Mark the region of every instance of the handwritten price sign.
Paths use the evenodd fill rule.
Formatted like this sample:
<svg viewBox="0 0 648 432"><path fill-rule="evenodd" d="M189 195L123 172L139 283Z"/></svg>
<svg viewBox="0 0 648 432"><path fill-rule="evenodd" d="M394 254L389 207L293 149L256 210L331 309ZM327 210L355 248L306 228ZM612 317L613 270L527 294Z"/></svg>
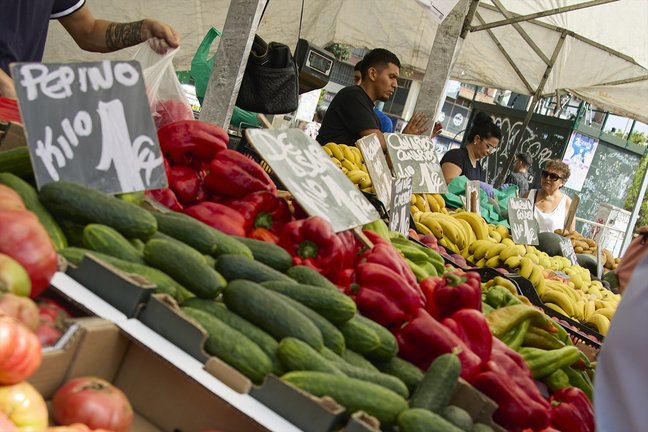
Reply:
<svg viewBox="0 0 648 432"><path fill-rule="evenodd" d="M121 62L104 61L87 63L65 64L20 63L12 65L11 70L18 97L38 187L47 183L62 180L78 183L109 193L131 192L165 187L167 183L156 133L149 108L139 63L131 61Z"/></svg>
<svg viewBox="0 0 648 432"><path fill-rule="evenodd" d="M356 142L356 146L361 150L366 167L371 179L374 190L378 198L382 203L386 209L390 208L391 197L392 177L388 164L382 150L380 142L378 138L374 133L370 135L362 138Z"/></svg>
<svg viewBox="0 0 648 432"><path fill-rule="evenodd" d="M538 235L539 231L539 227L534 215L533 203L528 199L511 197L508 202L508 218L511 229L512 238L514 242L522 244L535 245L539 245L539 240Z"/></svg>
<svg viewBox="0 0 648 432"><path fill-rule="evenodd" d="M390 157L393 163L395 177L413 177L413 193L447 193L447 186L440 165L438 162L435 150L435 144L431 138L424 136L390 133L387 133L385 137Z"/></svg>

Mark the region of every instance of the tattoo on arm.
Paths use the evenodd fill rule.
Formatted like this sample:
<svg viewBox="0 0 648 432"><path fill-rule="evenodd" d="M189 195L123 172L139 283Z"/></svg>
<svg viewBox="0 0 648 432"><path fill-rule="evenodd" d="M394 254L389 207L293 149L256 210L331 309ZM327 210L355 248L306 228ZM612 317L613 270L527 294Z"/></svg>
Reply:
<svg viewBox="0 0 648 432"><path fill-rule="evenodd" d="M144 21L140 21L127 23L112 23L108 25L106 32L106 46L111 50L117 50L135 45L141 42L141 31Z"/></svg>

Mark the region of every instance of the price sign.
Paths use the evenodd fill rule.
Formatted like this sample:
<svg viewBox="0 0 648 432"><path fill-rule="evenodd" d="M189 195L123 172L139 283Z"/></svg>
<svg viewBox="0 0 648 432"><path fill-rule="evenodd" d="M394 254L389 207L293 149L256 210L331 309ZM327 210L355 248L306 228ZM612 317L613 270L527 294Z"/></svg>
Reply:
<svg viewBox="0 0 648 432"><path fill-rule="evenodd" d="M356 142L356 146L360 149L375 191L378 198L389 211L392 183L392 175L382 150L380 142L376 134L372 134L364 137Z"/></svg>
<svg viewBox="0 0 648 432"><path fill-rule="evenodd" d="M435 150L435 144L431 138L424 136L390 133L386 133L385 138L389 154L393 164L395 178L413 176L413 193L446 193L448 189L439 163L438 162Z"/></svg>
<svg viewBox="0 0 648 432"><path fill-rule="evenodd" d="M480 215L480 182L475 180L470 181L466 182L465 203L465 207L467 211L475 213Z"/></svg>
<svg viewBox="0 0 648 432"><path fill-rule="evenodd" d="M390 230L397 231L407 236L409 231L410 223L410 202L412 194L412 177L395 178L392 184L390 210L391 208L389 226Z"/></svg>
<svg viewBox="0 0 648 432"><path fill-rule="evenodd" d="M573 265L578 263L576 254L574 250L573 246L569 238L562 237L560 240L560 246L563 256L568 258Z"/></svg>
<svg viewBox="0 0 648 432"><path fill-rule="evenodd" d="M141 68L137 61L103 61L99 62L64 64L17 63L11 66L11 73L15 83L37 185L41 186L53 181L70 181L109 193L131 192L165 187L167 183L162 158L145 91Z"/></svg>
<svg viewBox="0 0 648 432"><path fill-rule="evenodd" d="M511 197L508 202L508 220L510 225L513 241L517 243L531 245L538 245L539 241L538 237L539 227L534 215L533 204L529 199Z"/></svg>
<svg viewBox="0 0 648 432"><path fill-rule="evenodd" d="M277 130L247 129L246 135L248 139L282 182L302 206L308 214L322 217L330 222L336 233L380 219L378 212L362 193L344 174L324 151L319 143L298 129Z"/></svg>

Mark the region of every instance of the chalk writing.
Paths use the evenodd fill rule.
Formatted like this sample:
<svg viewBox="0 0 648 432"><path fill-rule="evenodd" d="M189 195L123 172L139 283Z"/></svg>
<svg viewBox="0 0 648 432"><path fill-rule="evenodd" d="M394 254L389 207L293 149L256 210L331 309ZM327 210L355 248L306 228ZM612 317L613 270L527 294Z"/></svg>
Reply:
<svg viewBox="0 0 648 432"><path fill-rule="evenodd" d="M389 209L391 193L392 176L385 157L382 151L381 145L376 135L372 134L357 141L357 145L361 152L375 192L378 198L382 203L386 209Z"/></svg>
<svg viewBox="0 0 648 432"><path fill-rule="evenodd" d="M405 177L403 178L397 178L393 180L391 194L392 198L390 207L391 209L390 220L389 229L400 232L405 235L407 235L409 228L410 202L412 194L412 177Z"/></svg>
<svg viewBox="0 0 648 432"><path fill-rule="evenodd" d="M387 145L389 154L393 163L394 173L395 177L413 177L413 193L443 193L447 192L447 186L440 167L435 149L435 142L430 138L425 136L394 134L385 134L385 138Z"/></svg>
<svg viewBox="0 0 648 432"><path fill-rule="evenodd" d="M512 238L514 242L522 244L530 244L537 245L539 242L538 238L539 228L538 224L534 216L533 203L528 199L511 197L508 202L508 218L511 229Z"/></svg>

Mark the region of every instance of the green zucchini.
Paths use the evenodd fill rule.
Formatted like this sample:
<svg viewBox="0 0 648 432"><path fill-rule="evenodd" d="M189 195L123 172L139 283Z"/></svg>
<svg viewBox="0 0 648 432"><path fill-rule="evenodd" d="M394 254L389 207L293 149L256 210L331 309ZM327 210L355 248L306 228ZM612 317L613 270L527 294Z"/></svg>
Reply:
<svg viewBox="0 0 648 432"><path fill-rule="evenodd" d="M237 279L247 280L259 283L274 280L295 283L291 278L267 265L249 258L239 255L222 255L217 259L215 267L217 271L223 275L227 281L231 281Z"/></svg>
<svg viewBox="0 0 648 432"><path fill-rule="evenodd" d="M83 231L83 243L86 248L94 251L104 253L129 262L144 264L142 253L141 253L123 236L118 232L109 226L98 224L87 224Z"/></svg>
<svg viewBox="0 0 648 432"><path fill-rule="evenodd" d="M216 298L228 282L216 271L207 265L201 254L195 255L187 251L188 248L171 241L159 239L152 239L146 243L144 251L144 259L147 264L166 273L179 282L199 298Z"/></svg>
<svg viewBox="0 0 648 432"><path fill-rule="evenodd" d="M350 364L367 369L368 370L374 371L378 372L379 370L368 360L362 355L350 349L346 349L342 354L342 358Z"/></svg>
<svg viewBox="0 0 648 432"><path fill-rule="evenodd" d="M446 420L454 425L461 430L468 431L472 429L473 423L472 419L469 413L464 409L454 405L448 405L442 410L442 415Z"/></svg>
<svg viewBox="0 0 648 432"><path fill-rule="evenodd" d="M452 424L439 415L426 409L418 408L411 408L401 413L398 418L398 432L461 432L463 431Z"/></svg>
<svg viewBox="0 0 648 432"><path fill-rule="evenodd" d="M373 351L379 348L381 341L375 330L359 318L359 315L355 315L353 318L343 323L338 325L338 329L341 331L345 338L346 347L361 354L365 354Z"/></svg>
<svg viewBox="0 0 648 432"><path fill-rule="evenodd" d="M286 272L290 267L292 263L292 256L283 248L275 244L255 239L242 237L234 237L240 242L247 246L250 249L255 260L265 264L281 272Z"/></svg>
<svg viewBox="0 0 648 432"><path fill-rule="evenodd" d="M182 307L182 311L201 326L206 332L208 337L205 343L205 352L218 357L242 373L255 383L259 384L273 370L271 361L261 348L242 333L219 320L204 311L187 307Z"/></svg>
<svg viewBox="0 0 648 432"><path fill-rule="evenodd" d="M294 371L282 376L282 379L299 388L319 397L327 396L331 397L350 412L363 411L375 417L384 425L391 425L395 424L400 414L408 408L406 400L397 394L379 385L347 377L322 372L304 371Z"/></svg>
<svg viewBox="0 0 648 432"><path fill-rule="evenodd" d="M352 299L339 291L334 292L314 286L300 284L293 281L268 281L262 283L262 286L273 291L281 293L305 305L335 324L340 324L345 322L354 317L356 310L356 305Z"/></svg>
<svg viewBox="0 0 648 432"><path fill-rule="evenodd" d="M5 185L16 191L21 198L26 208L35 214L47 232L56 250L59 251L68 246L67 240L60 226L54 219L48 210L43 206L38 197L38 193L34 187L16 175L8 172L0 172L0 183Z"/></svg>
<svg viewBox="0 0 648 432"><path fill-rule="evenodd" d="M394 335L386 328L374 321L361 315L357 315L356 319L375 331L380 340L380 345L375 349L365 353L367 358L381 360L385 361L395 357L398 351L398 343Z"/></svg>
<svg viewBox="0 0 648 432"><path fill-rule="evenodd" d="M277 349L277 355L288 371L301 370L325 372L341 376L345 375L334 365L308 344L296 338L288 337L281 340Z"/></svg>
<svg viewBox="0 0 648 432"><path fill-rule="evenodd" d="M297 265L289 268L286 272L286 274L298 282L303 284L315 286L335 291L339 291L335 284L334 284L316 270L310 267L302 265Z"/></svg>
<svg viewBox="0 0 648 432"><path fill-rule="evenodd" d="M154 217L150 213L138 206L115 198L103 193L77 184L66 182L55 182L46 184L40 189L39 198L44 206L56 217L69 220L78 224L98 223L110 226L118 231L127 238L133 238L148 239L157 229L157 224Z"/></svg>
<svg viewBox="0 0 648 432"><path fill-rule="evenodd" d="M24 146L4 151L0 151L0 172L8 172L20 177L29 177L33 175L33 170L29 154L29 150L27 146Z"/></svg>
<svg viewBox="0 0 648 432"><path fill-rule="evenodd" d="M443 354L435 359L430 365L423 378L410 400L410 407L427 409L440 415L448 404L455 390L461 371L461 365L458 356L454 354Z"/></svg>
<svg viewBox="0 0 648 432"><path fill-rule="evenodd" d="M223 300L229 309L266 331L278 340L288 336L303 340L318 351L323 347L323 339L320 330L314 325L310 319L287 303L275 293L251 281L235 280L228 284L223 293Z"/></svg>
<svg viewBox="0 0 648 432"><path fill-rule="evenodd" d="M394 357L387 361L375 361L374 364L381 372L397 377L406 384L411 394L413 394L415 390L423 379L424 374L418 367L398 357Z"/></svg>

